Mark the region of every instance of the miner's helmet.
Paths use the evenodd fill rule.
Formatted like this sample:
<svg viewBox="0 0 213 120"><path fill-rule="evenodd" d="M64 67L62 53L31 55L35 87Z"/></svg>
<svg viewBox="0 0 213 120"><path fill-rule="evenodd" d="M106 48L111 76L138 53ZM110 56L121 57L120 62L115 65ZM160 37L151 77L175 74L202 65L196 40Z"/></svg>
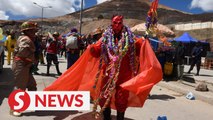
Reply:
<svg viewBox="0 0 213 120"><path fill-rule="evenodd" d="M59 33L58 32L54 32L53 35L54 36L58 37L59 35Z"/></svg>
<svg viewBox="0 0 213 120"><path fill-rule="evenodd" d="M93 37L95 35L102 34L103 32L103 30L99 27L95 29L92 33Z"/></svg>
<svg viewBox="0 0 213 120"><path fill-rule="evenodd" d="M22 23L21 28L22 33L24 31L30 30L34 30L38 31L38 24L34 22L29 21Z"/></svg>

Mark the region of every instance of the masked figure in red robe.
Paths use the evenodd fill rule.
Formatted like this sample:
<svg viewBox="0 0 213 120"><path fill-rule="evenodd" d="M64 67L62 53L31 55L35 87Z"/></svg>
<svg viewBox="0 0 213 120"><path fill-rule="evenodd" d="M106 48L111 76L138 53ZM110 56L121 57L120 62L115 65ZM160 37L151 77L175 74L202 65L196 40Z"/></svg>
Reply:
<svg viewBox="0 0 213 120"><path fill-rule="evenodd" d="M149 41L143 38L136 38L131 31L127 26L123 25L123 16L117 15L112 17L112 23L106 30L103 34L102 38L94 44L87 47L87 49L77 62L70 68L51 85L44 90L69 90L90 91L91 96L94 101L94 105L93 110L97 118L102 112L103 114L104 120L111 120L111 108L116 109L117 111L117 120L123 120L125 111L129 107L142 107L149 93L154 85L159 82L162 78L162 72L161 67L149 43ZM97 112L97 106L100 104L101 110Z"/></svg>

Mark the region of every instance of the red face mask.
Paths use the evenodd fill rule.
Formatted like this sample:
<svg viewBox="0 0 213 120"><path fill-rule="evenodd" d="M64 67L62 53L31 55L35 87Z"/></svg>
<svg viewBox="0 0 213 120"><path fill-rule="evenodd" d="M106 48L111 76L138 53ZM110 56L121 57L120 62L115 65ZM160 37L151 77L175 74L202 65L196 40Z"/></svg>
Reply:
<svg viewBox="0 0 213 120"><path fill-rule="evenodd" d="M112 28L115 34L118 34L122 31L123 27L123 16L114 16L112 19Z"/></svg>

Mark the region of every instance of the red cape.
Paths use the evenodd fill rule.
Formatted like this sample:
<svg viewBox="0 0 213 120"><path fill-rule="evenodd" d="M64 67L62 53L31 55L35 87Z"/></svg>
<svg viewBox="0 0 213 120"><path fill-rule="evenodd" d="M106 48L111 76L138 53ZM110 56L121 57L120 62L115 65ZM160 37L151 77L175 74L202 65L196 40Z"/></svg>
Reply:
<svg viewBox="0 0 213 120"><path fill-rule="evenodd" d="M128 107L132 106L137 107L142 107L147 97L153 86L161 80L162 80L162 71L161 66L158 61L150 45L148 40L139 39L137 39L141 41L140 56L139 54L140 69L139 73L137 75L121 85L124 89L128 90L130 93L128 100ZM82 55L75 64L66 71L55 81L52 84L43 90L47 91L90 91L91 96L95 99L97 95L100 91L96 90L96 92L93 88L97 71L98 71L99 62L100 58L96 58L94 57L90 54L90 50L91 46L88 46L87 50ZM115 109L114 102L114 97L112 97L111 103L111 107ZM98 83L97 88L99 85Z"/></svg>

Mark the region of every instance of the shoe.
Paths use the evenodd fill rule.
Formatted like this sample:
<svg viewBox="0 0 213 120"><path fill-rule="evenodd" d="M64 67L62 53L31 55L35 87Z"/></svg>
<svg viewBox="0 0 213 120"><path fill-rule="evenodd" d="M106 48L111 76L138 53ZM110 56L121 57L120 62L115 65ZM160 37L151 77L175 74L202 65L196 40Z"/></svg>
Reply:
<svg viewBox="0 0 213 120"><path fill-rule="evenodd" d="M46 73L46 76L50 76L50 74L48 73Z"/></svg>
<svg viewBox="0 0 213 120"><path fill-rule="evenodd" d="M17 111L10 110L10 115L17 117L20 117L22 115L21 112L17 112Z"/></svg>
<svg viewBox="0 0 213 120"><path fill-rule="evenodd" d="M192 72L189 71L186 73L190 74Z"/></svg>
<svg viewBox="0 0 213 120"><path fill-rule="evenodd" d="M58 74L59 76L63 74L61 73L60 71Z"/></svg>
<svg viewBox="0 0 213 120"><path fill-rule="evenodd" d="M43 62L40 63L41 65L45 65L45 63Z"/></svg>
<svg viewBox="0 0 213 120"><path fill-rule="evenodd" d="M38 72L34 72L34 75L39 75L39 73Z"/></svg>
<svg viewBox="0 0 213 120"><path fill-rule="evenodd" d="M199 74L196 74L196 76L199 76Z"/></svg>
<svg viewBox="0 0 213 120"><path fill-rule="evenodd" d="M147 97L147 99L151 98L151 97L150 93Z"/></svg>

